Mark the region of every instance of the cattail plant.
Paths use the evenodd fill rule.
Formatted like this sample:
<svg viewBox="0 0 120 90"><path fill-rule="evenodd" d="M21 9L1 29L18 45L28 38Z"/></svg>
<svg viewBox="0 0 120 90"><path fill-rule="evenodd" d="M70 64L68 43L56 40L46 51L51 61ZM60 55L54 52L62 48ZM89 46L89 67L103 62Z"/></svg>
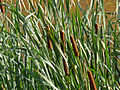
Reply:
<svg viewBox="0 0 120 90"><path fill-rule="evenodd" d="M90 70L87 71L90 83L91 86L93 90L97 90L95 82L92 74Z"/></svg>
<svg viewBox="0 0 120 90"><path fill-rule="evenodd" d="M71 34L70 38L74 51L75 54L78 58L79 56L79 52L75 41L73 36Z"/></svg>
<svg viewBox="0 0 120 90"><path fill-rule="evenodd" d="M4 13L4 10L3 5L0 5L1 12ZM3 3L2 0L0 0L0 3Z"/></svg>
<svg viewBox="0 0 120 90"><path fill-rule="evenodd" d="M52 49L52 43L50 39L49 38L50 34L51 36L50 32L50 29L48 25L47 28L47 29L49 36L47 36L48 45L48 49Z"/></svg>
<svg viewBox="0 0 120 90"><path fill-rule="evenodd" d="M40 89L44 90L51 89L57 90L58 89L64 90L68 89L85 90L89 89L95 90L100 89L102 90L111 88L119 89L119 85L120 81L119 80L120 76L119 72L120 70L120 66L117 66L120 60L118 60L120 56L118 57L120 45L119 44L119 36L120 38L118 27L119 20L118 16L119 16L117 12L119 7L119 0L113 0L112 6L116 5L116 11L115 15L111 10L110 13L106 13L107 8L105 6L103 0L89 0L90 2L86 4L86 0L81 0L84 2L78 2L78 0L61 0L0 0L0 45L0 73L0 89L11 89L15 88L20 90L24 88L29 89ZM108 69L112 72L116 72L114 74L110 74L110 72L106 73ZM100 71L100 73L95 75L96 79L92 74ZM82 8L89 6L90 3L90 7L87 8L88 10ZM66 33L63 29L69 30ZM90 24L96 22L92 26ZM69 58L66 61L65 57ZM98 60L101 63L97 64ZM89 69L90 68L94 71L90 71ZM111 18L108 16L114 16ZM76 38L74 36L80 36ZM114 55L117 58L113 58ZM103 77L102 81L100 77ZM59 39L61 41L59 44ZM74 32L74 35L71 33ZM54 30L54 32L50 31ZM45 25L48 24L48 26ZM70 52L73 51L73 53Z"/></svg>
<svg viewBox="0 0 120 90"><path fill-rule="evenodd" d="M65 35L63 30L60 31L60 36L62 41L61 46L61 50L62 48L63 53L65 53L65 47L64 49L65 45Z"/></svg>
<svg viewBox="0 0 120 90"><path fill-rule="evenodd" d="M60 31L60 36L62 41L61 46L61 50L62 48L63 53L65 53L65 48L64 50L65 44L65 35L63 30ZM65 61L63 57L63 63L66 76L67 75L69 75L69 71L67 67L66 61Z"/></svg>
<svg viewBox="0 0 120 90"><path fill-rule="evenodd" d="M66 76L67 75L69 75L69 70L68 70L66 61L65 61L63 57L63 63Z"/></svg>
<svg viewBox="0 0 120 90"><path fill-rule="evenodd" d="M98 34L99 27L97 22L94 26L95 26L95 34Z"/></svg>

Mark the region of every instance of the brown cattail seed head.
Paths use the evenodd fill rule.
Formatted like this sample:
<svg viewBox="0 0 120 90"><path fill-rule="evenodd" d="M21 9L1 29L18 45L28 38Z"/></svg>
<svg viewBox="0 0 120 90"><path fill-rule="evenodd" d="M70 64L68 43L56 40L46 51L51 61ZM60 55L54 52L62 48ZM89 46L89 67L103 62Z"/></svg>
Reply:
<svg viewBox="0 0 120 90"><path fill-rule="evenodd" d="M79 52L75 41L73 36L71 34L70 38L74 51L75 54L78 58L79 56Z"/></svg>
<svg viewBox="0 0 120 90"><path fill-rule="evenodd" d="M69 71L67 67L66 61L65 61L63 57L63 63L66 76L67 75L69 75Z"/></svg>
<svg viewBox="0 0 120 90"><path fill-rule="evenodd" d="M95 34L97 34L99 29L98 23L97 23L93 26L95 26Z"/></svg>
<svg viewBox="0 0 120 90"><path fill-rule="evenodd" d="M1 12L4 13L4 10L3 5L0 5ZM3 3L2 0L0 0L0 3Z"/></svg>
<svg viewBox="0 0 120 90"><path fill-rule="evenodd" d="M87 71L90 83L91 86L93 90L97 90L95 82L92 74L90 70Z"/></svg>
<svg viewBox="0 0 120 90"><path fill-rule="evenodd" d="M60 31L60 36L63 43L61 43L61 48L63 52L64 54L65 52L65 48L64 50L65 44L65 35L63 30ZM67 67L66 61L65 61L63 57L63 62L65 74L68 75L69 75L69 71Z"/></svg>
<svg viewBox="0 0 120 90"><path fill-rule="evenodd" d="M49 38L50 34L51 36L50 32L50 29L48 25L47 28L47 29L49 36L47 36L48 45L48 49L52 49L52 43L50 39Z"/></svg>
<svg viewBox="0 0 120 90"><path fill-rule="evenodd" d="M65 48L64 50L65 44L65 35L63 30L60 31L60 36L63 43L61 43L61 48L63 52L64 54L65 52Z"/></svg>
<svg viewBox="0 0 120 90"><path fill-rule="evenodd" d="M47 35L48 47L50 49L52 49L52 43L48 36Z"/></svg>

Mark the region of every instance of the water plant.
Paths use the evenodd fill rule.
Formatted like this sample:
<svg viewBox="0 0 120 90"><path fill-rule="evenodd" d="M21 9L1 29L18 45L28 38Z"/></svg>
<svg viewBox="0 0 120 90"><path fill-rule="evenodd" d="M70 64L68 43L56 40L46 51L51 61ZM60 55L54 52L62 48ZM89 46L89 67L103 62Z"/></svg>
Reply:
<svg viewBox="0 0 120 90"><path fill-rule="evenodd" d="M24 0L16 0L15 4L13 0L5 0L0 2L1 15L0 22L0 89L35 89L42 90L53 89L57 90L58 89L65 90L69 89L71 90L75 89L84 90L92 90L90 89L97 90L120 90L120 77L119 60L118 56L120 55L120 31L118 27L119 21L119 16L118 9L116 9L115 13L111 12L109 13L105 11L104 6L104 0L91 0L89 8L84 9L81 7L80 0L37 0L37 2L33 2L33 0L26 0L26 4ZM108 19L108 14L114 15L114 18ZM118 0L116 0L116 7L118 7Z"/></svg>

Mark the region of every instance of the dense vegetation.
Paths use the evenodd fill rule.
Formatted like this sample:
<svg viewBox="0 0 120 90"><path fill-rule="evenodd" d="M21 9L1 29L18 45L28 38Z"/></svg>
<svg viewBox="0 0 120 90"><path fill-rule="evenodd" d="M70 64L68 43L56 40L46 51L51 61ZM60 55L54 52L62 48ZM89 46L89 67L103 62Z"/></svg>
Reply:
<svg viewBox="0 0 120 90"><path fill-rule="evenodd" d="M115 90L120 89L120 71L119 66L120 62L119 58L120 48L120 33L118 29L118 25L119 19L117 13L105 13L104 7L103 0L91 0L90 7L83 10L80 5L79 1L67 0L39 0L39 2L35 3L37 9L35 8L30 0L28 0L30 8L28 11L23 1L23 0L17 0L16 5L13 4L11 0L11 3L6 4L6 0L5 0L4 4L0 4L6 8L4 10L1 6L2 11L1 15L2 19L0 19L0 85L1 85L0 89L29 89L36 89L40 90L40 89L44 90L49 89L59 89L64 90L68 89L75 90L73 89L86 90L96 89L103 90L111 90L109 89ZM24 4L24 7L22 7L28 14L27 16L22 13L19 6L20 1ZM110 19L107 18L107 14L116 14L116 16ZM9 12L10 18L6 17ZM81 18L80 12L82 12L82 16ZM112 21L116 17L116 20L112 22Z"/></svg>

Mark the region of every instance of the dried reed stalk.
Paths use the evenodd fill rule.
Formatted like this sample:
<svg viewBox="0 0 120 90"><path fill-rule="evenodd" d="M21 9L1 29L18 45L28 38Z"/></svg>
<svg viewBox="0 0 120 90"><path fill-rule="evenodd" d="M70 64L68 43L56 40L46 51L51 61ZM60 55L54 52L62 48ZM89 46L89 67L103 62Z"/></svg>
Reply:
<svg viewBox="0 0 120 90"><path fill-rule="evenodd" d="M70 38L74 51L75 54L78 58L79 56L79 52L75 41L73 36L71 34Z"/></svg>
<svg viewBox="0 0 120 90"><path fill-rule="evenodd" d="M0 5L1 12L4 13L4 10L3 5ZM0 0L0 3L3 3L2 0Z"/></svg>
<svg viewBox="0 0 120 90"><path fill-rule="evenodd" d="M50 49L52 49L52 43L50 39L49 38L50 34L51 36L50 32L50 29L48 25L47 28L47 29L49 36L47 36L48 45L48 49L52 50Z"/></svg>
<svg viewBox="0 0 120 90"><path fill-rule="evenodd" d="M94 26L95 26L95 34L98 34L99 27L97 22Z"/></svg>
<svg viewBox="0 0 120 90"><path fill-rule="evenodd" d="M87 71L90 82L90 84L93 90L97 90L95 82L92 74L90 70Z"/></svg>
<svg viewBox="0 0 120 90"><path fill-rule="evenodd" d="M60 36L62 41L61 46L61 50L62 48L63 53L65 53L65 48L64 50L65 44L65 35L63 30L60 31ZM69 75L69 71L67 67L66 61L65 61L63 57L63 63L66 76L67 75Z"/></svg>

